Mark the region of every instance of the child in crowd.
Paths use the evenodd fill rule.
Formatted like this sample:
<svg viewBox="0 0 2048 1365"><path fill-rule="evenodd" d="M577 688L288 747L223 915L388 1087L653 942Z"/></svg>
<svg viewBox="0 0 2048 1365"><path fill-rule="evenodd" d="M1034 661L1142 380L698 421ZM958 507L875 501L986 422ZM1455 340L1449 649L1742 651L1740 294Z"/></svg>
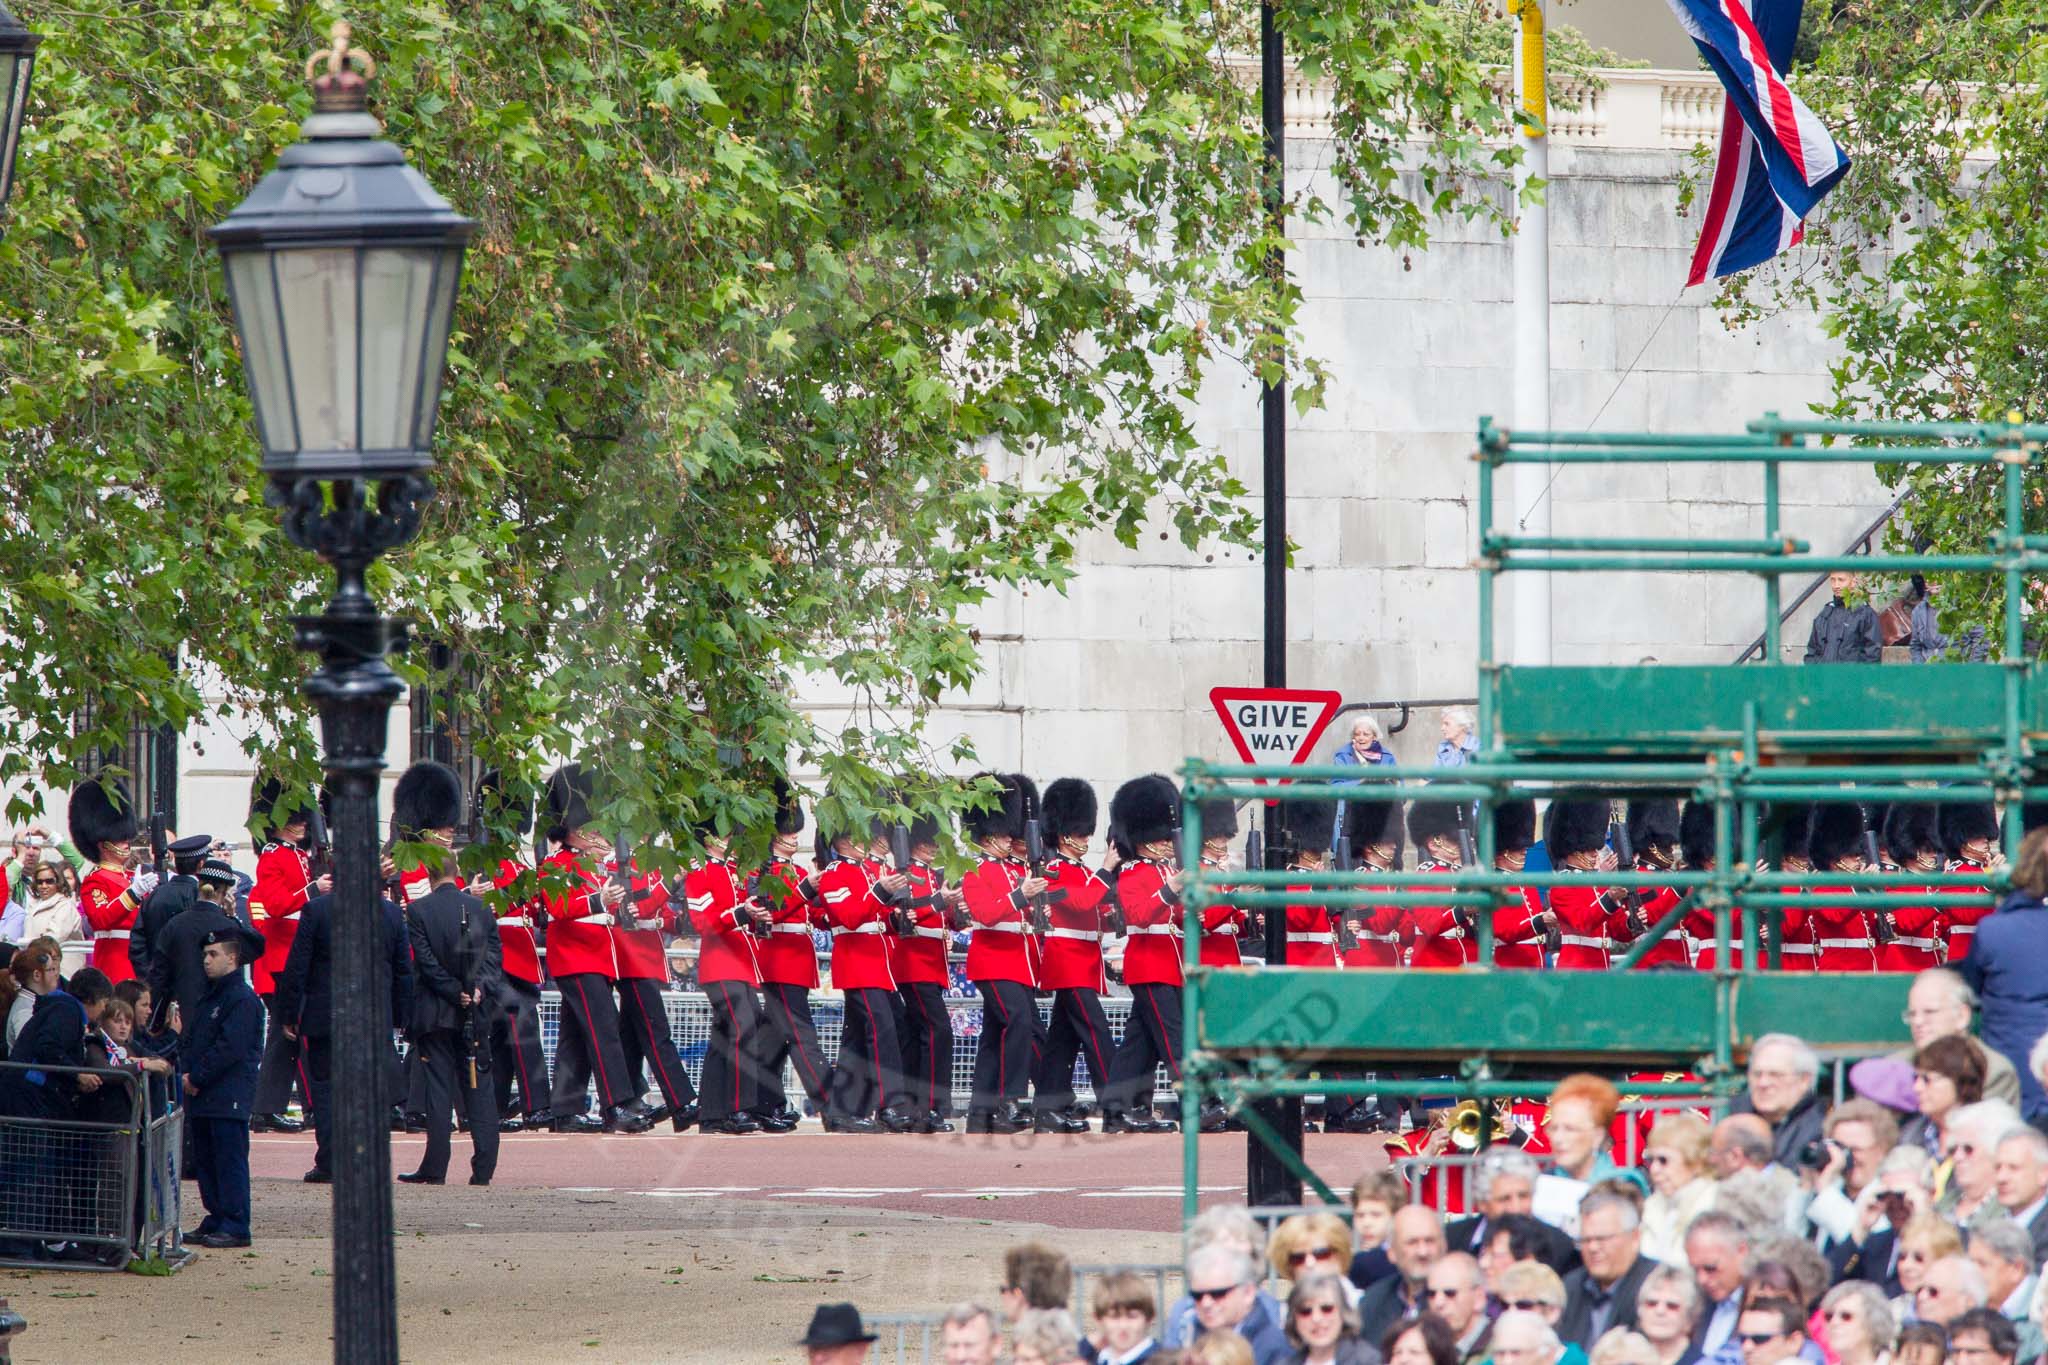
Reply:
<svg viewBox="0 0 2048 1365"><path fill-rule="evenodd" d="M1348 1277L1354 1285L1365 1288L1393 1273L1394 1268L1387 1245L1394 1213L1408 1202L1408 1190L1402 1179L1391 1169L1380 1169L1361 1176L1351 1189L1353 1254Z"/></svg>
<svg viewBox="0 0 2048 1365"><path fill-rule="evenodd" d="M1134 1365L1155 1360L1161 1349L1154 1332L1159 1309L1156 1298L1145 1280L1133 1272L1119 1271L1098 1278L1089 1295L1089 1308L1096 1327L1090 1338L1097 1365Z"/></svg>

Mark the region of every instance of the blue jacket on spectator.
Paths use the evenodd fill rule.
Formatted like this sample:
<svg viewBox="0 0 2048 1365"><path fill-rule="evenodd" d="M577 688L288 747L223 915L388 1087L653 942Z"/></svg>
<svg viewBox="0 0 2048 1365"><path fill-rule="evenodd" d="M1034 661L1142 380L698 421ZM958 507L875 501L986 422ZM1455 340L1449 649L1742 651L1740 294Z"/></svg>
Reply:
<svg viewBox="0 0 2048 1365"><path fill-rule="evenodd" d="M2037 1039L2048 1033L2048 904L2017 889L2002 902L1994 914L1980 921L1970 954L1954 966L1980 997L1982 1043L2009 1058L2019 1076L2021 1113L2031 1121L2048 1111L2048 1100L2028 1063L2028 1054Z"/></svg>
<svg viewBox="0 0 2048 1365"><path fill-rule="evenodd" d="M264 1041L265 1010L261 1002L239 971L214 980L198 1005L194 1018L185 1022L180 1046L184 1072L198 1092L188 1098L188 1112L196 1118L249 1120Z"/></svg>
<svg viewBox="0 0 2048 1365"><path fill-rule="evenodd" d="M18 1036L7 1060L36 1069L0 1072L0 1115L51 1118L69 1118L79 1092L75 1075L38 1069L86 1066L85 1038L89 1022L83 1004L60 987L38 997L32 1015Z"/></svg>
<svg viewBox="0 0 2048 1365"><path fill-rule="evenodd" d="M1236 1329L1251 1345L1257 1365L1272 1365L1289 1360L1293 1353L1282 1326L1285 1312L1284 1306L1264 1289L1260 1289L1249 1312ZM1201 1325L1196 1316L1194 1300L1184 1294L1170 1308L1163 1321L1162 1343L1171 1348L1184 1348L1202 1333Z"/></svg>
<svg viewBox="0 0 2048 1365"><path fill-rule="evenodd" d="M1436 767L1462 767L1471 762L1477 750L1477 736L1468 734L1463 743L1454 743L1448 739L1439 741L1436 753Z"/></svg>
<svg viewBox="0 0 2048 1365"><path fill-rule="evenodd" d="M1397 758L1379 742L1361 753L1353 742L1348 741L1331 754L1331 764L1344 766L1396 765ZM1343 837L1345 818L1345 803L1339 802L1336 807L1335 822L1333 828L1333 844ZM1339 779L1336 785L1358 785L1356 781Z"/></svg>

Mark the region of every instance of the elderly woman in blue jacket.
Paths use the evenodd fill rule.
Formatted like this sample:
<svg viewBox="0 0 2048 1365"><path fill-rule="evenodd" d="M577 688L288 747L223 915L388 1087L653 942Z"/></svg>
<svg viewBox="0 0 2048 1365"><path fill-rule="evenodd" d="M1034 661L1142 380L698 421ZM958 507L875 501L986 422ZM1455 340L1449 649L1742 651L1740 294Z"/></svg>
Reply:
<svg viewBox="0 0 2048 1365"><path fill-rule="evenodd" d="M1331 756L1331 764L1343 766L1394 765L1398 760L1384 745L1381 731L1377 721L1362 712L1356 716L1352 723L1349 741L1335 750ZM1337 805L1332 837L1333 848L1342 835L1345 819L1344 802ZM1356 785L1355 780L1337 785Z"/></svg>

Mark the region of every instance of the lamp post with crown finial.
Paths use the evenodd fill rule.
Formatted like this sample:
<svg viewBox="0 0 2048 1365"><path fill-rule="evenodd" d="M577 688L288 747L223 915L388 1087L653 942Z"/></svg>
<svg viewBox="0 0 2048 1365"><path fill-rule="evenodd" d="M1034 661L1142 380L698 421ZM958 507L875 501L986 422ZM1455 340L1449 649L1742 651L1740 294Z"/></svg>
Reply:
<svg viewBox="0 0 2048 1365"><path fill-rule="evenodd" d="M375 63L351 46L349 25L335 23L330 48L307 61L316 107L274 169L210 235L221 252L272 504L282 509L287 537L335 566L336 588L322 615L294 618L297 644L323 658L304 688L320 712L334 845L331 1125L335 1360L364 1365L398 1360L387 1088L388 990L380 986L378 791L390 708L405 690L386 657L406 644L405 626L379 614L364 581L371 562L414 536L431 489L432 444L453 309L472 221L456 213L380 134L366 102Z"/></svg>
<svg viewBox="0 0 2048 1365"><path fill-rule="evenodd" d="M0 230L4 230L5 210L12 186L23 126L25 122L29 88L35 53L41 38L24 27L0 0Z"/></svg>

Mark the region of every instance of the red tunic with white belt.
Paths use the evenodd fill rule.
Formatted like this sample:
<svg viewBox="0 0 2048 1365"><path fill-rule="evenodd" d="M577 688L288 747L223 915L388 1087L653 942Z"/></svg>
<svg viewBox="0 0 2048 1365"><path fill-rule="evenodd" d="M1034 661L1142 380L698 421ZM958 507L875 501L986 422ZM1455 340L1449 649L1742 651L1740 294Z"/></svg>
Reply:
<svg viewBox="0 0 2048 1365"><path fill-rule="evenodd" d="M620 974L611 928L616 918L603 904L604 877L585 864L572 849L564 848L547 858L544 869L566 869L572 883L563 891L543 891L548 918L548 971L556 979L573 975L593 974L616 981Z"/></svg>
<svg viewBox="0 0 2048 1365"><path fill-rule="evenodd" d="M674 932L679 916L658 871L642 874L634 861L629 864L629 884L633 893L642 897L621 903L611 928L619 980L648 980L667 985L671 978L663 932ZM653 921L656 927L645 929L627 928L628 920ZM615 860L607 859L603 868L608 878L616 876Z"/></svg>
<svg viewBox="0 0 2048 1365"><path fill-rule="evenodd" d="M1494 962L1497 967L1526 969L1544 966L1545 931L1536 919L1545 912L1535 888L1508 888L1502 907L1492 912L1492 930L1495 942Z"/></svg>
<svg viewBox="0 0 2048 1365"><path fill-rule="evenodd" d="M832 933L831 977L834 986L841 991L864 989L895 990L887 940L889 907L879 896L873 871L867 862L841 858L826 868L819 878L819 892L827 925Z"/></svg>
<svg viewBox="0 0 2048 1365"><path fill-rule="evenodd" d="M805 869L791 860L775 858L763 867L756 878L754 899L771 912L770 933L754 945L762 983L816 989L820 983L811 929L825 927L819 907L804 895Z"/></svg>
<svg viewBox="0 0 2048 1365"><path fill-rule="evenodd" d="M1059 855L1046 862L1049 931L1044 935L1039 985L1041 990L1086 989L1102 993L1108 988L1101 944L1103 936L1102 910L1111 892L1103 874Z"/></svg>
<svg viewBox="0 0 2048 1365"><path fill-rule="evenodd" d="M1242 965L1240 944L1252 917L1247 909L1224 902L1210 902L1201 911L1198 959L1204 966L1233 967ZM1204 858L1201 865L1206 872L1228 872L1228 860ZM1218 886L1220 892L1228 887Z"/></svg>
<svg viewBox="0 0 2048 1365"><path fill-rule="evenodd" d="M506 975L537 988L542 982L541 966L533 926L537 916L545 913L544 904L537 898L527 900L510 900L496 913L496 923L501 945L503 970ZM522 863L508 859L502 860L493 881L497 889L505 891L530 871Z"/></svg>
<svg viewBox="0 0 2048 1365"><path fill-rule="evenodd" d="M734 865L724 858L710 858L684 875L683 892L690 923L700 941L696 978L701 982L735 982L758 987L761 979L757 951L758 939L751 929L751 920L744 907L746 898Z"/></svg>
<svg viewBox="0 0 2048 1365"><path fill-rule="evenodd" d="M966 974L971 982L1006 980L1037 988L1039 969L1039 950L1028 930L1027 901L1019 888L1029 872L1023 864L1008 859L984 858L961 884L972 929L966 961Z"/></svg>
<svg viewBox="0 0 2048 1365"><path fill-rule="evenodd" d="M1550 888L1549 907L1556 916L1560 929L1560 946L1555 966L1561 970L1605 970L1610 964L1611 941L1616 928L1625 917L1625 912L1612 910L1602 898L1600 888L1590 884L1561 884Z"/></svg>
<svg viewBox="0 0 2048 1365"><path fill-rule="evenodd" d="M1639 969L1666 966L1690 966L1690 956L1681 925L1675 927L1645 952L1635 965ZM1682 897L1676 889L1659 888L1646 893L1641 903L1641 913L1647 929L1654 926L1677 907ZM1657 871L1656 867L1638 863L1636 871Z"/></svg>
<svg viewBox="0 0 2048 1365"><path fill-rule="evenodd" d="M1702 971L1716 970L1718 959L1714 913L1705 909L1694 909L1682 920L1681 927L1695 967ZM1803 962L1796 958L1793 949L1806 940L1794 936L1804 934L1803 910L1795 922L1795 912L1788 909L1784 916L1786 940L1782 957L1786 970L1804 970ZM1730 956L1732 966L1738 970L1742 967L1744 922L1742 908L1736 907L1730 913Z"/></svg>
<svg viewBox="0 0 2048 1365"><path fill-rule="evenodd" d="M1286 928L1286 947L1285 964L1292 967L1330 968L1338 965L1333 918L1330 907L1319 905L1289 905L1285 908ZM1288 891L1307 891L1309 886L1288 886ZM1307 870L1295 866L1290 871Z"/></svg>
<svg viewBox="0 0 2048 1365"><path fill-rule="evenodd" d="M135 926L138 910L137 900L130 892L131 873L97 866L80 884L79 911L94 930L91 964L104 973L115 983L135 978L128 952L128 941Z"/></svg>
<svg viewBox="0 0 2048 1365"><path fill-rule="evenodd" d="M1946 959L1950 966L1968 956L1973 945L1978 924L1993 912L1993 906L1954 904L1947 906ZM1957 859L1945 863L1944 871L1954 873L1981 873L1987 871L1984 865L1971 860ZM1982 891L1985 887L1945 886L1948 891Z"/></svg>
<svg viewBox="0 0 2048 1365"><path fill-rule="evenodd" d="M248 906L251 922L265 937L265 951L253 974L258 993L273 992L275 977L283 971L291 949L302 910L310 898L310 859L307 851L295 844L274 841L264 844L258 858L254 884L249 894Z"/></svg>
<svg viewBox="0 0 2048 1365"><path fill-rule="evenodd" d="M1409 965L1418 968L1456 968L1477 960L1477 950L1468 931L1458 923L1456 909L1450 905L1439 906L1424 905L1411 908L1408 919L1412 942L1408 955ZM1457 866L1438 859L1427 859L1417 865L1416 872L1456 872ZM1449 889L1417 887L1417 891Z"/></svg>
<svg viewBox="0 0 2048 1365"><path fill-rule="evenodd" d="M1848 888L1819 888L1812 892L1814 903L1807 913L1807 927L1818 948L1818 970L1825 972L1874 972L1876 968L1875 948L1869 916L1856 903L1856 894Z"/></svg>
<svg viewBox="0 0 2048 1365"><path fill-rule="evenodd" d="M1914 893L1926 893L1934 888L1895 887L1887 889L1886 900L1895 899L1905 902L1889 910L1893 932L1891 939L1877 945L1877 970L1915 972L1942 964L1948 932L1948 917L1943 906L1913 902Z"/></svg>
<svg viewBox="0 0 2048 1365"><path fill-rule="evenodd" d="M1340 948L1340 957L1345 968L1395 968L1401 966L1403 954L1401 931L1404 917L1402 907L1395 905L1368 906L1353 913L1355 943L1348 949ZM1367 864L1360 870L1387 871Z"/></svg>
<svg viewBox="0 0 2048 1365"><path fill-rule="evenodd" d="M945 985L949 982L948 951L950 933L946 923L946 910L940 898L941 878L932 866L914 859L904 874L910 882L908 902L904 904L913 921L912 933L890 936L891 969L899 987L916 984Z"/></svg>
<svg viewBox="0 0 2048 1365"><path fill-rule="evenodd" d="M1126 985L1182 985L1184 981L1182 931L1184 911L1180 895L1168 882L1175 869L1171 862L1139 859L1122 865L1117 878L1118 898L1123 907L1128 938L1122 969Z"/></svg>

